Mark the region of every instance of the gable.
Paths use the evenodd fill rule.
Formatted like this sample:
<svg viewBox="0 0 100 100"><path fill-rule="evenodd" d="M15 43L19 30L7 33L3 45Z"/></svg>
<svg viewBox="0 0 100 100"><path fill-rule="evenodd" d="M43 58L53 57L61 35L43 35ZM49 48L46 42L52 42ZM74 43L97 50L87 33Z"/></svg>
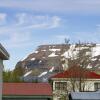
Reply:
<svg viewBox="0 0 100 100"><path fill-rule="evenodd" d="M4 60L8 60L9 59L9 55L5 48L0 44L0 59Z"/></svg>

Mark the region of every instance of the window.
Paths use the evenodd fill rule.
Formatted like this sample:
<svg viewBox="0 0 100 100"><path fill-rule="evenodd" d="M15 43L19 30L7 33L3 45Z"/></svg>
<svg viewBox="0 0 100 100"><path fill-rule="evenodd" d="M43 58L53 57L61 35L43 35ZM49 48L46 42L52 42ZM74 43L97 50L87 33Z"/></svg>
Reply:
<svg viewBox="0 0 100 100"><path fill-rule="evenodd" d="M100 89L100 83L95 83L94 86L96 91Z"/></svg>
<svg viewBox="0 0 100 100"><path fill-rule="evenodd" d="M67 84L67 82L55 82L55 90L66 90Z"/></svg>

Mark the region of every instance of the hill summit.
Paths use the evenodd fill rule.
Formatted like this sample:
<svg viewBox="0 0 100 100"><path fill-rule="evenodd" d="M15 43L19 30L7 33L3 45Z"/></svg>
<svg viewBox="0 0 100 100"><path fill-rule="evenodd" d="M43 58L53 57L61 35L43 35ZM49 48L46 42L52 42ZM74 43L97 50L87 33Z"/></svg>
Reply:
<svg viewBox="0 0 100 100"><path fill-rule="evenodd" d="M91 61L86 67L89 69L93 69L91 70L97 71L99 69L100 71L100 44L87 43L83 44L58 44L46 45L42 45L38 46L38 47L35 52L34 50L33 53L29 54L28 56L24 58L16 64L16 67L20 67L23 68L25 74L22 76L26 81L35 80L38 78L40 82L42 80L47 81L47 79L56 73L63 71L63 65L61 59L65 58L68 59L72 59L70 60L77 59L78 57L79 50L80 51L85 52L86 55L91 54ZM83 50L85 51L82 51Z"/></svg>

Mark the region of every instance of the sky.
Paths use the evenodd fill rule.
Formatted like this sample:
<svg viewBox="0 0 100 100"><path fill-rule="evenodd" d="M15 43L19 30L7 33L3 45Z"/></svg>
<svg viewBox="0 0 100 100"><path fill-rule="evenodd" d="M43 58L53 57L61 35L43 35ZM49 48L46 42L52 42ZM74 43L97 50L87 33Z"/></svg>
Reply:
<svg viewBox="0 0 100 100"><path fill-rule="evenodd" d="M79 41L79 40L83 42L90 42L99 43L100 41L100 0L0 0L0 43L6 48L10 55L10 60L6 61L4 61L5 69L10 70L14 69L16 63L22 59L27 55L35 51L36 49L39 45L48 44L55 44L64 43L64 39L66 38L70 39L71 43L74 43Z"/></svg>

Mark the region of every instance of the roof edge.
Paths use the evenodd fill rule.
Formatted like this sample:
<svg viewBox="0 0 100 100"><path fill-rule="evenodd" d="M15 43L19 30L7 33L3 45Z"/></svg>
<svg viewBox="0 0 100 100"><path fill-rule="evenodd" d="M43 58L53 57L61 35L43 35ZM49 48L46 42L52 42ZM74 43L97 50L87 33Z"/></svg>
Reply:
<svg viewBox="0 0 100 100"><path fill-rule="evenodd" d="M8 60L10 56L6 49L3 47L1 43L0 44L0 50L4 57L3 59L6 60Z"/></svg>

